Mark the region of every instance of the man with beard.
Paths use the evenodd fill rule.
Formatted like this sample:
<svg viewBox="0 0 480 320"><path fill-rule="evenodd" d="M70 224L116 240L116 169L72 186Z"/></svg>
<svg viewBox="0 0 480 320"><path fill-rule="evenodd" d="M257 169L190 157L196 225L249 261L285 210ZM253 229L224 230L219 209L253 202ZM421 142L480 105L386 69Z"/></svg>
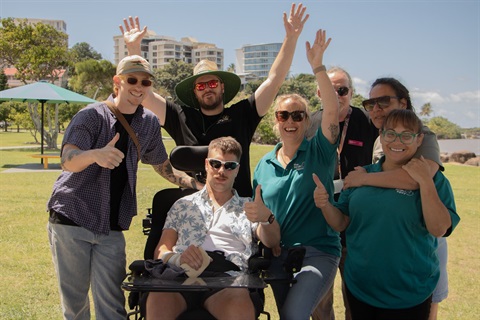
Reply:
<svg viewBox="0 0 480 320"><path fill-rule="evenodd" d="M208 145L213 139L226 136L232 136L241 144L243 151L240 161L240 171L235 182L234 187L240 196L252 196L251 176L250 172L249 147L255 131L262 117L266 115L287 75L292 62L297 41L309 16L305 14L306 8L302 4L296 5L292 4L289 18L284 12L283 17L286 34L283 44L272 66L267 78L254 93L248 99L242 100L225 109L225 105L233 99L239 90L241 82L239 77L235 73L219 71L216 63L208 60L201 60L194 69L194 75L177 84L175 91L178 98L185 106L177 105L156 94L152 94L144 100L143 105L153 111L159 119L160 123L175 141L177 145ZM141 30L138 18L134 20L131 16L128 21L124 19L125 30L120 25L129 54L141 54L140 47L141 41L147 31L146 26Z"/></svg>

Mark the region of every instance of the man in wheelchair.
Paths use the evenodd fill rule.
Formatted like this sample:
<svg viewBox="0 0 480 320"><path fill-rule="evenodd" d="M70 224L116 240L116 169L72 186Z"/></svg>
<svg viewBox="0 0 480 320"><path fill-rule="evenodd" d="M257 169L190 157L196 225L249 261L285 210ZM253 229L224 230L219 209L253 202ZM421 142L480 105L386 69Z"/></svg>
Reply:
<svg viewBox="0 0 480 320"><path fill-rule="evenodd" d="M239 162L242 151L240 144L232 137L223 137L211 141L208 148L208 156L205 161L206 183L202 190L178 200L169 211L160 240L155 250L154 258L159 259L171 266L183 268L187 274L195 276L213 270L229 273L234 270L246 271L249 258L257 251L256 243L259 239L266 247L274 247L279 245L280 237L280 228L273 215L261 200L260 185L257 190L255 203L246 197L240 197L232 187L239 170ZM205 292L149 292L146 304L147 319L174 319L184 312L194 308L203 307L217 319L254 319L256 312L248 290L244 288L226 288ZM219 250L225 257L224 261L214 261L204 252L218 252Z"/></svg>

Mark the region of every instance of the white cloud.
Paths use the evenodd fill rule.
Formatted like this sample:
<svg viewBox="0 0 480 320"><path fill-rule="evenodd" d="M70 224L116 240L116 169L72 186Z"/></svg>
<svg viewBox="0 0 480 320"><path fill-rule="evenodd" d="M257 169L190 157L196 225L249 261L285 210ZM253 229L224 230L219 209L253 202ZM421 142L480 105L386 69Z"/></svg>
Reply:
<svg viewBox="0 0 480 320"><path fill-rule="evenodd" d="M455 94L450 94L449 98L450 98L451 101L456 102L460 102L475 103L480 106L480 90L476 90L478 91L468 91Z"/></svg>
<svg viewBox="0 0 480 320"><path fill-rule="evenodd" d="M360 78L354 77L352 79L354 88L356 93L361 95L364 97L368 98L369 88L370 90L370 85L367 81Z"/></svg>
<svg viewBox="0 0 480 320"><path fill-rule="evenodd" d="M442 97L440 93L436 92L422 92L417 89L413 89L415 90L411 93L411 97L414 102L414 106L420 107L425 103L429 102L434 105L437 104L442 104L446 102L446 98Z"/></svg>

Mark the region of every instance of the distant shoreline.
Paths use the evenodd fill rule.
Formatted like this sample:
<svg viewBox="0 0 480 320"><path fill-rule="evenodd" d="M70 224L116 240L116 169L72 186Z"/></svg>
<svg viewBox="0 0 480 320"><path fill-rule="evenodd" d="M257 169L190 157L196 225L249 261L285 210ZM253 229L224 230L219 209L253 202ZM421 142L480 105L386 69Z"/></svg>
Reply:
<svg viewBox="0 0 480 320"><path fill-rule="evenodd" d="M473 152L478 156L480 156L480 139L445 139L443 140L438 140L440 148L440 153L446 153L450 154L454 152L464 151L468 151Z"/></svg>

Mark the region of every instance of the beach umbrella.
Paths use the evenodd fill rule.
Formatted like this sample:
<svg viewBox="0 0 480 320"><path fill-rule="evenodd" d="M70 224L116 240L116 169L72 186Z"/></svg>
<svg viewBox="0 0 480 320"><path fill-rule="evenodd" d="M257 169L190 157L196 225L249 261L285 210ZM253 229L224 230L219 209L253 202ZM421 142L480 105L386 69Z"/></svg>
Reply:
<svg viewBox="0 0 480 320"><path fill-rule="evenodd" d="M44 81L41 81L29 84L11 89L0 91L0 101L10 101L33 102L41 102L41 154L43 154L44 146L43 148L44 140L44 123L43 125L44 107L44 103L73 103L88 104L96 102L95 100L66 89Z"/></svg>

